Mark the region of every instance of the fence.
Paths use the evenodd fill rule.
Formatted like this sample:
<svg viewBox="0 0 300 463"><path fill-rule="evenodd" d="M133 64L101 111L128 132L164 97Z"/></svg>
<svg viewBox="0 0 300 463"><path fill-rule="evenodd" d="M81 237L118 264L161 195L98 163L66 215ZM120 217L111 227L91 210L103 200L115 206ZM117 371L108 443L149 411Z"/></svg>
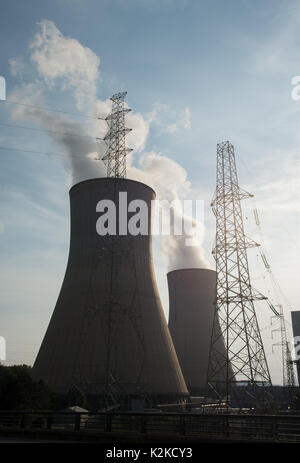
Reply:
<svg viewBox="0 0 300 463"><path fill-rule="evenodd" d="M300 416L258 415L201 415L193 413L127 413L53 412L0 411L0 429L21 429L34 430L41 429L45 430L95 432L104 433L120 433L137 435L164 436L184 436L192 438L205 437L226 439L263 440L291 442L300 442Z"/></svg>

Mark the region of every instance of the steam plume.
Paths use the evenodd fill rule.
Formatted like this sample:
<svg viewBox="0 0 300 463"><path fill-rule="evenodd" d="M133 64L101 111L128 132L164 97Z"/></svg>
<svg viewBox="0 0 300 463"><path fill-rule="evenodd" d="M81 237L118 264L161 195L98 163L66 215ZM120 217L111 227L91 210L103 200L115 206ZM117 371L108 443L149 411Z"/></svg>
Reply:
<svg viewBox="0 0 300 463"><path fill-rule="evenodd" d="M39 30L30 44L30 58L38 71L40 79L50 87L57 86L63 91L71 92L79 110L85 109L93 117L109 114L111 107L109 100L100 100L96 98L96 88L100 73L99 69L100 59L88 48L82 46L77 40L63 36L51 21L42 21L39 25ZM98 142L91 137L103 137L107 129L106 121L100 121L90 118L85 128L79 123L61 114L57 115L41 109L23 106L12 109L12 118L30 121L51 132L51 139L68 155L61 159L66 170L71 173L72 184L86 179L105 176L105 168L102 161L94 161L97 156L101 159L105 152L106 147L104 142ZM170 201L179 199L182 194L188 194L190 187L185 169L171 159L154 152L142 154L139 159L139 167L133 167L132 154L128 159L128 177L149 184L157 192L158 198ZM190 267L208 267L202 246L185 246L186 235L177 236L171 235L161 238L161 248L168 265L168 270ZM127 136L128 145L134 149L135 156L143 151L145 147L150 125L156 119L153 112L148 120L139 113L129 113L127 117L128 126L134 130ZM38 106L45 106L42 85L38 81L15 88L10 96L11 100ZM184 113L188 118L181 126L189 129L189 112L186 108ZM178 129L173 125L169 132Z"/></svg>

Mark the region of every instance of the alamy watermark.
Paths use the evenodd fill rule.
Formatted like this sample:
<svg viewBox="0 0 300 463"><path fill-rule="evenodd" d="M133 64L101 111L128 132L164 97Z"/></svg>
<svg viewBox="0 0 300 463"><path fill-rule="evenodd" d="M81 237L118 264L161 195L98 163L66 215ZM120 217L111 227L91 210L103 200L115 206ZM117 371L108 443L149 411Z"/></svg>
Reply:
<svg viewBox="0 0 300 463"><path fill-rule="evenodd" d="M4 77L0 75L0 100L6 100L6 82Z"/></svg>
<svg viewBox="0 0 300 463"><path fill-rule="evenodd" d="M293 338L294 344L294 352L295 360L299 361L300 359L300 336L296 336Z"/></svg>
<svg viewBox="0 0 300 463"><path fill-rule="evenodd" d="M198 245L202 243L204 236L204 200L181 200L176 199L172 201L164 200L151 200L151 209L155 211L153 219L152 235L171 236L183 236L185 245L190 246ZM112 235L147 235L151 232L149 224L150 214L147 202L141 199L137 199L133 200L128 203L127 196L127 192L119 192L118 204L109 199L103 199L98 202L96 206L96 212L101 214L96 222L96 230L99 236Z"/></svg>
<svg viewBox="0 0 300 463"><path fill-rule="evenodd" d="M6 359L6 341L4 337L2 336L0 336L0 361L5 361Z"/></svg>
<svg viewBox="0 0 300 463"><path fill-rule="evenodd" d="M298 101L300 98L300 76L294 76L291 80L291 84L293 87L293 88L291 92L291 97L294 101Z"/></svg>

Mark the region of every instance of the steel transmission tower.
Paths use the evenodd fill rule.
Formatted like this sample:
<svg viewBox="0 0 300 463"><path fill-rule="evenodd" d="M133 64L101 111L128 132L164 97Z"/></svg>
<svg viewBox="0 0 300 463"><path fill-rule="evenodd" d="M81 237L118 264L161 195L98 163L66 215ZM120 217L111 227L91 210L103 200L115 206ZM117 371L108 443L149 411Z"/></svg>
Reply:
<svg viewBox="0 0 300 463"><path fill-rule="evenodd" d="M280 328L272 331L272 337L274 332L280 332L281 339L279 343L273 344L273 347L280 346L282 351L282 362L283 382L283 386L288 387L295 387L295 377L294 370L290 348L290 346L287 340L287 335L284 315L283 310L283 306L279 305L279 316L273 316L272 319L279 319L280 323Z"/></svg>
<svg viewBox="0 0 300 463"><path fill-rule="evenodd" d="M133 242L119 235L119 229L116 235L107 235L100 240L98 257L99 262L104 259L110 282L110 290L108 303L98 309L104 311L108 335L107 344L105 387L105 405L108 409L117 405L120 392L127 393L120 383L114 359L114 352L118 343L118 338L124 323L129 320L138 338L140 344L141 364L136 373L136 389L142 397L147 398L147 386L142 379L145 356L145 343L140 310L141 303L139 291L137 284L137 272L134 255L135 252ZM126 155L133 150L126 147L125 137L132 129L125 127L125 115L132 110L126 107L124 102L127 92L120 92L113 95L110 99L112 103L112 111L106 118L109 128L104 138L108 146L106 154L102 159L107 167L107 177L120 178L126 178ZM121 270L124 265L131 271L130 275L135 283L132 289L132 299L130 303L120 300L118 289L122 284L121 279ZM117 182L114 182L114 202L119 206Z"/></svg>
<svg viewBox="0 0 300 463"><path fill-rule="evenodd" d="M216 220L216 241L213 253L216 262L217 284L216 304L211 342L208 372L208 385L221 396L225 395L227 406L230 400L230 394L238 389L236 385L247 385L248 394L252 397L257 405L261 396L258 386L271 386L271 380L253 301L266 298L251 287L247 254L247 248L258 246L255 242L245 237L241 205L241 200L253 196L239 187L235 160L234 147L228 140L217 145L217 182L215 195L211 204ZM226 350L221 349L224 341Z"/></svg>
<svg viewBox="0 0 300 463"><path fill-rule="evenodd" d="M127 92L120 92L115 94L110 98L112 102L112 112L105 118L109 126L109 130L103 139L107 142L108 148L106 154L102 159L107 167L107 177L117 177L126 178L126 157L128 153L132 151L132 149L126 148L125 135L133 129L125 127L125 114L132 110L126 107L124 102Z"/></svg>

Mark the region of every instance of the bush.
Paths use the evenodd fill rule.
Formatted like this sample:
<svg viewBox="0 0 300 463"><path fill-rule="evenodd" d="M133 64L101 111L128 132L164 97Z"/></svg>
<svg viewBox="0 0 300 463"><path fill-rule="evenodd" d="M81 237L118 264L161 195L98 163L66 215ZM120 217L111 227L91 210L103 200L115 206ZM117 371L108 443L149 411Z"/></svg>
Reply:
<svg viewBox="0 0 300 463"><path fill-rule="evenodd" d="M31 376L31 367L24 365L4 366L0 364L0 410L34 410L49 409L50 405L51 394L49 390L42 381L35 382Z"/></svg>

